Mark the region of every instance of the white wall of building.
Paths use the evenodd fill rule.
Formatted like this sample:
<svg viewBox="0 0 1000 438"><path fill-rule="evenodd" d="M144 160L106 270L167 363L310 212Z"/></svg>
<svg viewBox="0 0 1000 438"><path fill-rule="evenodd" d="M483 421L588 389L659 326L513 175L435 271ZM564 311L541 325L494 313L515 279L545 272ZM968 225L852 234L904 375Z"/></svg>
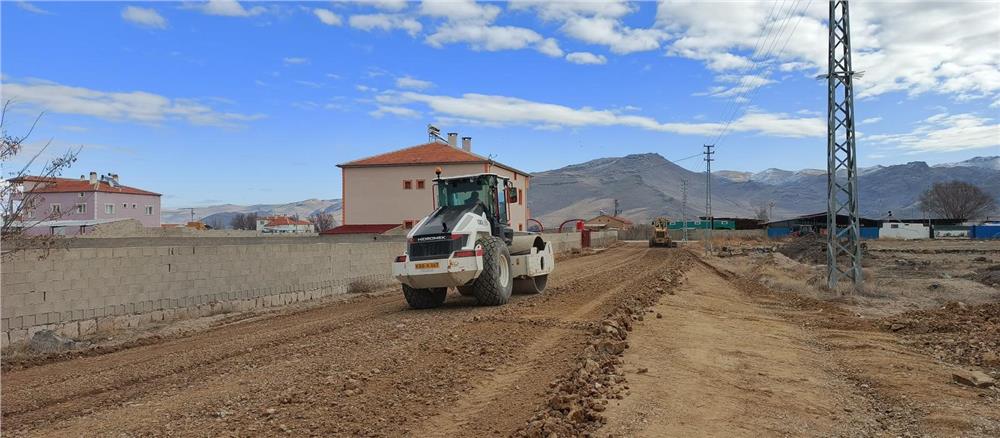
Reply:
<svg viewBox="0 0 1000 438"><path fill-rule="evenodd" d="M435 168L441 167L443 177L489 172L510 178L513 185L523 194L517 203L510 206L510 217L513 230L526 230L528 178L523 175L516 175L505 168L479 163L460 164L356 167L342 168L343 182L342 224L402 224L406 221L418 222L435 208L436 190L434 186ZM424 180L423 189L419 188L418 180ZM405 188L405 181L411 181L410 189Z"/></svg>
<svg viewBox="0 0 1000 438"><path fill-rule="evenodd" d="M887 239L908 240L925 239L929 239L929 228L925 225L921 224L905 223L889 222L883 224L879 232L879 239Z"/></svg>

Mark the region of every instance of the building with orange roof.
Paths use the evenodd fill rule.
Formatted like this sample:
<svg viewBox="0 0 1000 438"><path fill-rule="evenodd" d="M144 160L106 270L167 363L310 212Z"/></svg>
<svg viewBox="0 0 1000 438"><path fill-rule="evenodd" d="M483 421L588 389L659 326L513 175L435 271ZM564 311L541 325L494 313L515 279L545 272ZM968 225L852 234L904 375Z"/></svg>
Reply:
<svg viewBox="0 0 1000 438"><path fill-rule="evenodd" d="M120 184L118 174L99 175L95 172L90 172L89 178L83 175L78 179L67 178L27 176L8 180L11 184L19 185L19 192L34 194L35 203L31 211L22 212L21 220L28 224L40 221L69 221L84 223L96 223L127 219L135 219L145 227L154 228L160 227L160 206L161 194Z"/></svg>
<svg viewBox="0 0 1000 438"><path fill-rule="evenodd" d="M472 152L472 142L470 137L463 137L461 147L457 143L457 133L448 133L448 143L438 141L418 145L344 163L338 164L342 171L342 226L371 225L387 226L394 224L401 225L404 233L425 216L436 208L436 191L434 187L435 169L441 167L443 177L483 173L493 173L508 178L519 191L518 203L510 205L510 219L513 230L526 230L526 222L529 217L526 196L529 186L530 174ZM334 228L326 234L338 234Z"/></svg>
<svg viewBox="0 0 1000 438"><path fill-rule="evenodd" d="M263 233L310 233L315 232L315 228L312 222L283 216L272 216L257 219L257 230Z"/></svg>

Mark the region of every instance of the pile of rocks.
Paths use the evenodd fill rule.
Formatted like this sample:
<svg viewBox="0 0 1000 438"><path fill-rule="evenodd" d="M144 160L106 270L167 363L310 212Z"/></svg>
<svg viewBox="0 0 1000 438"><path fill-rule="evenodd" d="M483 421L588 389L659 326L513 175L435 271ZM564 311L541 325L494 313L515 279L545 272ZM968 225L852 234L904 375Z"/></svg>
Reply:
<svg viewBox="0 0 1000 438"><path fill-rule="evenodd" d="M622 356L628 345L627 338L633 327L633 322L643 320L649 308L662 296L672 292L673 287L680 283L682 277L679 272L671 272L656 279L643 290L622 301L612 313L595 327L592 337L578 360L575 370L567 376L550 384L551 395L545 409L534 416L515 435L525 437L576 436L586 435L605 424L606 419L602 413L606 410L609 400L622 398L630 393L622 367Z"/></svg>

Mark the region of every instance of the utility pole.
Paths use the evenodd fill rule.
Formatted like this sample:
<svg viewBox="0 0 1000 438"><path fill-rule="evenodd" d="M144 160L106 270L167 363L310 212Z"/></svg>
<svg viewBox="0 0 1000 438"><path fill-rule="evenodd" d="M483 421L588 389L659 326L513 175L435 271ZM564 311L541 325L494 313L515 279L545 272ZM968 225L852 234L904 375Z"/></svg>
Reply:
<svg viewBox="0 0 1000 438"><path fill-rule="evenodd" d="M828 288L835 290L839 280L851 280L855 291L862 289L862 269L860 240L859 203L855 137L855 122L853 92L853 78L857 73L852 70L849 13L848 0L831 0L829 4L829 30L828 73L826 77L828 84L828 199L827 222ZM848 216L847 226L841 229L837 227L837 214ZM843 171L844 177L838 176L838 171Z"/></svg>
<svg viewBox="0 0 1000 438"><path fill-rule="evenodd" d="M687 225L686 220L687 198L687 189L688 183L687 179L682 179L682 209L681 213L682 231L682 240L686 242L688 240Z"/></svg>
<svg viewBox="0 0 1000 438"><path fill-rule="evenodd" d="M704 144L704 160L706 163L706 212L705 216L709 223L708 227L705 232L707 234L705 247L708 254L713 253L712 240L712 236L714 225L711 200L711 162L715 160L712 157L715 153L713 149L715 145Z"/></svg>
<svg viewBox="0 0 1000 438"><path fill-rule="evenodd" d="M768 221L774 221L773 210L775 203L772 199L767 206L769 206L768 217Z"/></svg>

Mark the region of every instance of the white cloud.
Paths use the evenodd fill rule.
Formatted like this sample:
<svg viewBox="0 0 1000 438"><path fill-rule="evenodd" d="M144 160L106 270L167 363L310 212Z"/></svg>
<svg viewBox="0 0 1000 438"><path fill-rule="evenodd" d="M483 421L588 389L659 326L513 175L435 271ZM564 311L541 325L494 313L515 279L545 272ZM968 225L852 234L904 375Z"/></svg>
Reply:
<svg viewBox="0 0 1000 438"><path fill-rule="evenodd" d="M206 2L197 4L196 8L209 15L236 17L247 17L259 15L267 11L265 7L259 6L255 6L249 9L244 8L237 0L209 0Z"/></svg>
<svg viewBox="0 0 1000 438"><path fill-rule="evenodd" d="M407 4L407 0L361 0L360 4L372 6L379 9L391 11L400 11L406 8Z"/></svg>
<svg viewBox="0 0 1000 438"><path fill-rule="evenodd" d="M132 6L127 6L122 11L121 15L123 19L141 26L153 28L164 29L167 27L167 20L159 14L155 9Z"/></svg>
<svg viewBox="0 0 1000 438"><path fill-rule="evenodd" d="M1000 3L975 1L932 2L926 1L899 2L851 2L851 17L854 70L865 70L865 76L855 82L857 98L862 99L892 92L902 92L912 95L933 92L948 95L957 100L1000 97L1000 22ZM776 68L782 71L803 71L807 75L826 73L828 2L803 3L779 4L770 1L700 2L689 0L661 0L657 11L658 23L677 36L669 42L668 54L704 61L709 68L719 71L745 68L745 65L716 62L722 56L750 57L757 47L758 64L765 73ZM757 41L763 34L772 34L772 39Z"/></svg>
<svg viewBox="0 0 1000 438"><path fill-rule="evenodd" d="M713 87L706 92L694 93L699 96L704 95L725 98L734 98L738 102L742 102L746 101L745 95L750 91L764 86L776 82L776 81L756 75L738 75L724 74L716 77L717 81L728 83L730 84Z"/></svg>
<svg viewBox="0 0 1000 438"><path fill-rule="evenodd" d="M662 30L653 28L645 29L623 27L619 20L606 17L574 17L564 23L561 30L570 36L588 43L606 45L615 54L625 54L658 49L662 40L666 39L668 34Z"/></svg>
<svg viewBox="0 0 1000 438"><path fill-rule="evenodd" d="M881 117L873 117L871 118L867 118L862 120L860 124L864 125L873 124L880 122L883 118Z"/></svg>
<svg viewBox="0 0 1000 438"><path fill-rule="evenodd" d="M458 97L425 94L413 92L387 92L376 97L378 104L404 108L409 104L424 104L440 116L497 126L508 125L521 125L555 127L618 126L637 128L654 131L693 135L709 135L718 133L724 125L720 123L662 123L650 117L625 114L615 110L601 110L590 108L573 108L562 105L538 102L512 97L468 93ZM816 117L797 118L784 114L749 112L731 123L729 129L734 132L746 132L781 137L821 137L825 135L826 127L825 120Z"/></svg>
<svg viewBox="0 0 1000 438"><path fill-rule="evenodd" d="M602 55L598 55L588 52L574 52L566 55L566 60L573 63L580 64L605 64L608 60Z"/></svg>
<svg viewBox="0 0 1000 438"><path fill-rule="evenodd" d="M444 18L452 21L488 23L493 21L499 14L502 9L492 4L481 4L471 0L424 0L421 5L420 12L424 15L440 18Z"/></svg>
<svg viewBox="0 0 1000 438"><path fill-rule="evenodd" d="M286 65L298 65L309 64L310 62L309 58L299 57L285 57L282 62Z"/></svg>
<svg viewBox="0 0 1000 438"><path fill-rule="evenodd" d="M384 105L379 105L376 110L370 112L369 114L375 117L380 118L386 115L394 115L402 117L415 118L420 116L420 113L410 108L398 106Z"/></svg>
<svg viewBox="0 0 1000 438"><path fill-rule="evenodd" d="M432 82L424 80L417 79L409 76L404 76L396 79L396 86L400 88L414 89L421 90L429 88L434 85Z"/></svg>
<svg viewBox="0 0 1000 438"><path fill-rule="evenodd" d="M256 114L252 115L217 111L201 101L209 99L171 98L156 94L142 91L120 92L109 92L70 86L44 81L33 81L21 83L4 82L2 86L5 98L33 105L43 110L59 113L85 115L110 120L127 120L154 124L172 120L179 120L198 125L235 126L243 122L261 119L264 115Z"/></svg>
<svg viewBox="0 0 1000 438"><path fill-rule="evenodd" d="M354 15L349 18L349 26L366 31L378 30L389 31L396 29L404 30L411 36L415 36L420 33L423 27L419 21L396 14L364 14Z"/></svg>
<svg viewBox="0 0 1000 438"><path fill-rule="evenodd" d="M321 8L314 8L312 11L315 16L323 23L327 25L334 26L339 26L342 24L342 20L340 16L333 12L327 9Z"/></svg>
<svg viewBox="0 0 1000 438"><path fill-rule="evenodd" d="M50 12L37 6L37 5L30 3L26 1L19 1L15 4L23 10L38 14L48 15L51 14Z"/></svg>
<svg viewBox="0 0 1000 438"><path fill-rule="evenodd" d="M613 53L624 54L658 49L662 41L669 37L666 32L658 28L634 28L623 25L622 18L636 10L628 3L621 0L596 2L592 1L568 2L559 1L555 2L529 0L512 2L509 7L514 10L534 10L542 20L561 22L560 31L574 38L589 43L607 46Z"/></svg>
<svg viewBox="0 0 1000 438"><path fill-rule="evenodd" d="M522 49L541 42L543 38L533 30L521 27L507 26L484 26L471 23L467 24L449 24L438 27L435 32L426 38L426 42L432 46L440 48L445 45L455 43L467 43L475 50L493 51Z"/></svg>
<svg viewBox="0 0 1000 438"><path fill-rule="evenodd" d="M559 46L558 42L553 38L545 38L545 39L536 44L536 49L541 53L551 57L562 57L564 52Z"/></svg>
<svg viewBox="0 0 1000 438"><path fill-rule="evenodd" d="M562 56L562 51L554 39L544 37L534 30L525 27L496 25L492 23L501 12L500 8L492 4L483 4L470 0L423 0L420 11L423 15L446 20L435 28L434 32L425 38L425 42L434 47L439 48L449 44L466 43L474 50L495 51L532 48L548 56Z"/></svg>
<svg viewBox="0 0 1000 438"><path fill-rule="evenodd" d="M865 141L877 144L893 145L899 148L913 152L946 152L995 147L1000 147L1000 125L987 118L983 118L969 113L951 115L946 113L941 113L930 117L918 123L919 127L908 133L873 135L865 137Z"/></svg>

